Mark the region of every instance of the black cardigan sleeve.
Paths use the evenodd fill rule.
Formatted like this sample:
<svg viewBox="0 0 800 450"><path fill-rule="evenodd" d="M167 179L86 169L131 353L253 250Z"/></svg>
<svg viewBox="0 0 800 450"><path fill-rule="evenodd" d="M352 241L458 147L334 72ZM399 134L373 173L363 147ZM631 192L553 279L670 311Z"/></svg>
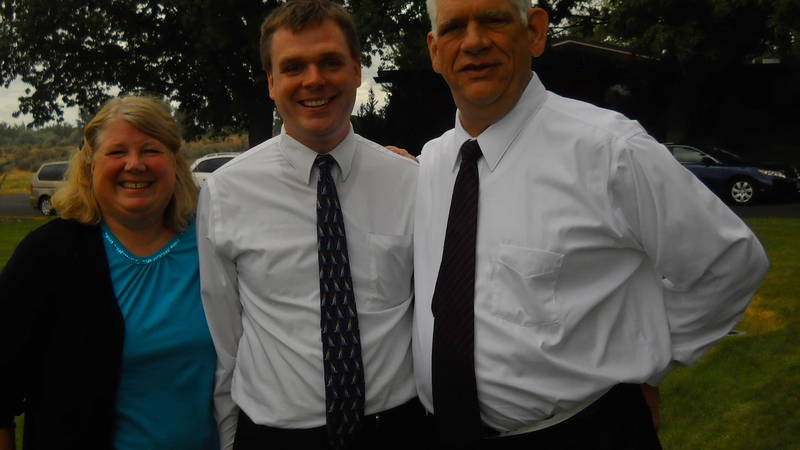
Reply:
<svg viewBox="0 0 800 450"><path fill-rule="evenodd" d="M55 219L34 230L20 243L0 276L0 373L0 427L7 427L13 423L14 416L24 412L26 416L24 441L26 449L45 448L80 448L109 448L113 428L114 404L118 384L124 334L124 322L116 300L99 227L61 219Z"/></svg>
<svg viewBox="0 0 800 450"><path fill-rule="evenodd" d="M30 233L18 246L0 275L0 345L3 350L0 356L0 428L14 427L14 416L23 413L23 403L30 378L28 369L36 365L34 348L42 337L40 331L47 315L41 285L47 283L47 275L56 269L48 255L48 234L37 229Z"/></svg>

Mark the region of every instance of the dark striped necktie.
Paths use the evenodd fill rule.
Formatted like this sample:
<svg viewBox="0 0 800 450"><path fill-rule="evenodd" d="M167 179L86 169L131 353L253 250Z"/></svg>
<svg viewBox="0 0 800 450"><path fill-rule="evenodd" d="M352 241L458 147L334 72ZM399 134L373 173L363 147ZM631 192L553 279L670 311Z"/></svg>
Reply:
<svg viewBox="0 0 800 450"><path fill-rule="evenodd" d="M476 139L464 143L461 148L462 161L455 183L447 224L442 259L432 301L434 325L432 372L434 416L437 433L441 442L464 447L479 437L481 432L481 421L477 395L474 358L474 311L475 261L479 182L477 163L481 156L481 150Z"/></svg>
<svg viewBox="0 0 800 450"><path fill-rule="evenodd" d="M344 224L337 191L329 168L336 162L331 155L319 155L316 160L319 172L317 207L317 226L321 311L321 332L324 363L326 403L326 422L329 439L333 449L345 449L358 435L365 408L365 381L363 368L357 312L350 272Z"/></svg>

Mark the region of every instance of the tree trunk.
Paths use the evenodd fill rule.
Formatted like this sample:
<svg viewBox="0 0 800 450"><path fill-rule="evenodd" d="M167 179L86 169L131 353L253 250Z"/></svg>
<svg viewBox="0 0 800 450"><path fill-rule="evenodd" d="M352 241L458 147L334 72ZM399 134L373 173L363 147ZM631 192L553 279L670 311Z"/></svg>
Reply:
<svg viewBox="0 0 800 450"><path fill-rule="evenodd" d="M249 145L251 148L267 140L272 137L274 102L268 95L268 89L265 83L254 87L248 100L247 112L248 116L248 133Z"/></svg>

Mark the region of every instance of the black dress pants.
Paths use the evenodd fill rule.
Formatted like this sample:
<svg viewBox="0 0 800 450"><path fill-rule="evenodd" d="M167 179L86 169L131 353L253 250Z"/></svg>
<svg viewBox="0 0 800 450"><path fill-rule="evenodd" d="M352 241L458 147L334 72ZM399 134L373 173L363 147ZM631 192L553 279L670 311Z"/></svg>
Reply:
<svg viewBox="0 0 800 450"><path fill-rule="evenodd" d="M619 450L661 450L661 444L653 424L653 419L639 385L631 384L619 384L584 410L563 422L541 430L514 436L490 438L484 439L476 446L476 450L514 450L518 449L535 450L596 450L600 449Z"/></svg>
<svg viewBox="0 0 800 450"><path fill-rule="evenodd" d="M425 433L425 410L417 398L406 403L378 414L369 415L364 418L359 436L348 450L392 450L425 449L432 440L432 435ZM283 449L300 450L324 450L329 449L327 433L325 426L311 429L282 429L255 424L244 412L240 411L233 450L279 450Z"/></svg>
<svg viewBox="0 0 800 450"><path fill-rule="evenodd" d="M614 387L602 397L574 416L553 426L537 431L505 437L492 437L492 430L486 431L487 437L478 442L468 450L635 450L662 450L661 445L653 425L651 413L639 385L631 384L621 384ZM439 442L436 449L451 449L446 442Z"/></svg>

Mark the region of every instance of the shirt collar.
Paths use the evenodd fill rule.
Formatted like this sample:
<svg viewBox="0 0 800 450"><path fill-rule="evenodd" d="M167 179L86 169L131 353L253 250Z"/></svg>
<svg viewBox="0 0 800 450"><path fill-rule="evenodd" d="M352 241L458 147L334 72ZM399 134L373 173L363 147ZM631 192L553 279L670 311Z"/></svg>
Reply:
<svg viewBox="0 0 800 450"><path fill-rule="evenodd" d="M477 137L485 161L491 171L495 169L505 153L515 140L521 131L543 104L547 93L535 72L533 76L516 105L508 114L489 127ZM474 139L462 126L460 120L460 111L457 110L452 153L453 163L452 171L456 169L460 163L460 147L466 140Z"/></svg>
<svg viewBox="0 0 800 450"><path fill-rule="evenodd" d="M280 150L284 157L295 170L300 178L307 184L311 184L311 175L315 160L319 153L307 147L286 133L284 127L282 127L279 144ZM356 137L351 124L350 130L344 140L328 153L335 159L339 167L342 180L346 180L350 172L356 148Z"/></svg>

